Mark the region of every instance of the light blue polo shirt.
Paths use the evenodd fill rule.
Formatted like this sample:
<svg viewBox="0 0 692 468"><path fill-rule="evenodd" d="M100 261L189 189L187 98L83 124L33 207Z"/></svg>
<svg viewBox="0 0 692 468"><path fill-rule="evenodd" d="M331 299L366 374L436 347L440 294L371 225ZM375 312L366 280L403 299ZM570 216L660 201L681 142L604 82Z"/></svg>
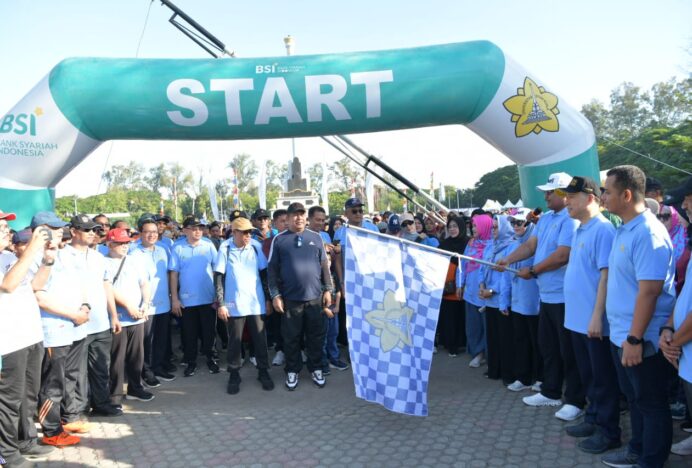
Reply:
<svg viewBox="0 0 692 468"><path fill-rule="evenodd" d="M165 249L167 254L170 256L171 250L173 246L173 241L171 238L164 236L159 235L159 239L157 240L156 244L159 245Z"/></svg>
<svg viewBox="0 0 692 468"><path fill-rule="evenodd" d="M185 239L185 242L175 244L171 253L169 269L178 273L179 290L178 294L181 304L185 307L212 304L215 300L215 291L213 283L213 266L216 260L217 253L216 249L211 241L201 241L195 246L190 245Z"/></svg>
<svg viewBox="0 0 692 468"><path fill-rule="evenodd" d="M97 251L88 248L84 254L68 245L62 250L72 251L77 258L81 258L86 263L88 271L87 279L88 283L86 288L87 300L91 307L89 315L89 320L84 326L88 335L105 331L110 329L110 316L108 312L106 293L104 283L112 281L109 274L108 274L105 257Z"/></svg>
<svg viewBox="0 0 692 468"><path fill-rule="evenodd" d="M170 312L171 308L169 289L168 271L169 257L166 249L157 243L150 249L143 247L140 242L131 250L130 255L141 258L142 263L149 269L149 279L151 291L151 305L149 311L149 315L156 315Z"/></svg>
<svg viewBox="0 0 692 468"><path fill-rule="evenodd" d="M568 216L567 208L563 208L560 212L548 211L541 216L531 237L537 237L537 245L534 257L534 265L539 264L553 253L560 246L571 247L574 233L578 226L578 222ZM566 266L555 270L539 274L537 279L539 290L540 300L545 303L556 304L564 303L563 283Z"/></svg>
<svg viewBox="0 0 692 468"><path fill-rule="evenodd" d="M224 292L224 303L232 317L239 317L265 314L265 298L260 277L259 271L267 268L268 262L261 249L255 247L251 244L242 248L237 247L231 238L223 242L220 246L215 264L214 271L225 275Z"/></svg>
<svg viewBox="0 0 692 468"><path fill-rule="evenodd" d="M345 224L338 229L334 234L334 241L339 241L343 249L346 245L345 238L346 240L346 233L347 225ZM379 233L379 228L371 222L367 220L363 220L361 227L362 229L366 229L375 232Z"/></svg>
<svg viewBox="0 0 692 468"><path fill-rule="evenodd" d="M679 297L677 299L674 311L674 328L678 330L687 317L692 314L692 260L687 267L686 278L690 278L685 283ZM682 348L682 354L679 361L679 376L687 382L692 384L692 341L688 341Z"/></svg>
<svg viewBox="0 0 692 468"><path fill-rule="evenodd" d="M570 330L586 335L596 301L598 286L602 269L608 268L608 261L615 234L615 228L609 220L600 213L585 224L580 225L575 234L564 279L565 313L564 327ZM609 336L609 323L604 313L602 323L602 336Z"/></svg>
<svg viewBox="0 0 692 468"><path fill-rule="evenodd" d="M113 285L114 290L132 306L138 308L142 306L142 299L141 286L145 283L149 281L152 269L142 261L142 256L130 254L128 254L118 276ZM139 324L144 323L145 319L136 320L132 318L124 306L116 305L118 317L122 327L126 327ZM115 277L122 262L121 258L106 257L108 271L113 279Z"/></svg>
<svg viewBox="0 0 692 468"><path fill-rule="evenodd" d="M319 233L325 245L327 244L331 244L332 242L332 240L330 236L326 231L323 230L319 232Z"/></svg>
<svg viewBox="0 0 692 468"><path fill-rule="evenodd" d="M76 282L81 278L81 274L76 274L72 267L73 263L69 255L62 248L58 252L48 280L43 288L47 294L54 298L67 309L78 311L82 303L86 302L84 293ZM41 309L41 317L45 347L59 347L71 345L75 340L75 326L71 320L47 312Z"/></svg>
<svg viewBox="0 0 692 468"><path fill-rule="evenodd" d="M482 282L484 273L483 265L470 272L468 270L469 261L465 260L460 260L461 268L457 268L456 279L456 284L457 288L464 287L463 300L478 307L482 307L486 305L486 300L479 296L480 284ZM489 241L483 252L483 260L490 261L493 255L493 243ZM469 246L467 245L464 254L469 256Z"/></svg>
<svg viewBox="0 0 692 468"><path fill-rule="evenodd" d="M512 312L529 316L536 316L539 312L539 296L537 280L532 278L528 280L523 279L511 273L503 276L500 288L500 310L504 310L511 309ZM530 267L534 261L533 256L529 258L510 265L510 267L519 270L525 267ZM519 240L515 240L510 244L505 253L507 257L522 244Z"/></svg>
<svg viewBox="0 0 692 468"><path fill-rule="evenodd" d="M618 347L626 340L632 324L636 299L639 289L639 280L656 280L664 282L662 293L657 299L653 316L643 338L652 342L657 350L659 328L665 324L673 310L675 300L673 252L672 243L665 227L650 211L647 210L617 229L609 259L609 269L606 305L606 312L610 327L610 341Z"/></svg>

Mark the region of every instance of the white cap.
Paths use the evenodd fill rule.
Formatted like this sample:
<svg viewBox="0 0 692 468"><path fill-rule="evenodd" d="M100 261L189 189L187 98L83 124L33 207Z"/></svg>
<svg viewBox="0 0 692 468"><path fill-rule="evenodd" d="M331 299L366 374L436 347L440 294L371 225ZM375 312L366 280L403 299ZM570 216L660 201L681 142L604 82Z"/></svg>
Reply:
<svg viewBox="0 0 692 468"><path fill-rule="evenodd" d="M532 212L532 210L528 208L519 208L515 214L508 216L509 219L513 219L517 220L526 221L528 216L528 214Z"/></svg>
<svg viewBox="0 0 692 468"><path fill-rule="evenodd" d="M407 221L415 222L414 221L414 216L410 213L406 212L402 214L400 218L400 223L402 224Z"/></svg>
<svg viewBox="0 0 692 468"><path fill-rule="evenodd" d="M572 179L572 176L564 172L556 173L550 175L547 184L537 186L537 189L541 191L550 191L558 189L565 188L569 185Z"/></svg>

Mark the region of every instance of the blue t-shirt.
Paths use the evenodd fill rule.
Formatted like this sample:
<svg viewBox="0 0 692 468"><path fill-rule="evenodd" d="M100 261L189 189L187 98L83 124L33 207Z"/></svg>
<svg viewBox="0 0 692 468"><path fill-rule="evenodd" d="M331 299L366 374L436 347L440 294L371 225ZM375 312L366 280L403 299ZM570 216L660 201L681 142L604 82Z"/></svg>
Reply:
<svg viewBox="0 0 692 468"><path fill-rule="evenodd" d="M511 309L511 311L522 315L535 316L539 314L539 296L538 287L536 279L532 278L528 280L523 279L512 273L503 276L501 281L499 306L500 310L504 310ZM533 257L528 258L509 266L516 270L533 265ZM520 240L514 240L508 247L504 255L508 256L521 245Z"/></svg>
<svg viewBox="0 0 692 468"><path fill-rule="evenodd" d="M228 309L231 316L236 317L265 314L265 298L259 272L267 268L268 264L266 258L262 252L261 248L257 248L251 244L242 248L237 247L231 238L221 244L214 267L214 271L225 275L224 288L224 304Z"/></svg>
<svg viewBox="0 0 692 468"><path fill-rule="evenodd" d="M108 248L107 244L99 244L96 246L96 250L105 257L108 256L109 252L109 248Z"/></svg>
<svg viewBox="0 0 692 468"><path fill-rule="evenodd" d="M567 209L563 208L560 212L549 211L541 216L531 237L537 237L537 245L534 257L534 265L538 264L554 253L559 246L571 247L574 233L578 226L578 222L568 216ZM539 290L540 300L545 303L557 304L564 303L563 283L566 265L555 270L539 274L537 279Z"/></svg>
<svg viewBox="0 0 692 468"><path fill-rule="evenodd" d="M463 300L478 307L482 307L486 305L486 300L479 296L480 288L480 284L483 280L484 274L483 264L469 272L469 266L470 262L466 260L460 260L461 267L457 269L456 278L456 287L464 287ZM490 261L493 254L493 243L489 240L484 250L482 259ZM470 256L472 248L472 242L468 242L464 255Z"/></svg>
<svg viewBox="0 0 692 468"><path fill-rule="evenodd" d="M692 260L687 265L686 276L687 280L684 285L679 297L677 299L674 311L674 328L678 330L687 317L692 314ZM688 383L692 384L692 341L689 341L682 346L682 354L679 361L679 376Z"/></svg>
<svg viewBox="0 0 692 468"><path fill-rule="evenodd" d="M124 298L131 307L140 308L143 304L143 300L141 287L150 280L151 267L145 264L143 256L135 254L128 254L125 258L124 264L122 258L117 258L107 257L106 260L108 270L111 278L117 277L114 282L113 287L120 297ZM116 308L119 320L122 327L126 327L139 324L144 323L145 319L141 319L137 320L131 317L125 306L116 303ZM117 273L120 268L120 274Z"/></svg>
<svg viewBox="0 0 692 468"><path fill-rule="evenodd" d="M331 244L332 242L332 240L329 234L325 231L319 231L320 236L321 236L323 241L325 245L327 244Z"/></svg>
<svg viewBox="0 0 692 468"><path fill-rule="evenodd" d="M342 252L346 245L346 233L347 225L345 224L338 229L334 234L334 242L339 242L342 247ZM367 220L363 220L361 227L362 229L366 229L375 232L379 233L379 228L371 222Z"/></svg>
<svg viewBox="0 0 692 468"><path fill-rule="evenodd" d="M663 281L662 293L657 299L653 316L643 338L651 342L658 350L658 336L659 328L664 325L672 312L675 301L673 251L672 243L665 227L650 211L647 210L617 229L608 263L609 267L606 306L606 312L610 328L610 341L620 348L629 333L633 319L636 300L639 290L639 281L648 280Z"/></svg>
<svg viewBox="0 0 692 468"><path fill-rule="evenodd" d="M611 222L602 215L599 214L585 224L580 225L575 234L564 279L565 311L564 327L580 334L588 334L588 328L596 301L598 286L602 270L608 268L608 261L615 234L615 229ZM602 327L602 336L609 336L609 323L604 313Z"/></svg>
<svg viewBox="0 0 692 468"><path fill-rule="evenodd" d="M169 269L178 273L178 279L179 287L178 296L181 303L184 307L211 304L215 301L215 292L213 282L213 265L216 259L217 253L213 243L200 241L195 247L191 245L186 241L182 243L175 243L170 258Z"/></svg>
<svg viewBox="0 0 692 468"><path fill-rule="evenodd" d="M131 256L140 257L142 262L149 271L149 279L151 295L151 305L149 309L149 315L161 314L170 312L171 308L169 289L168 271L169 269L169 257L166 249L157 243L154 245L152 250L143 247L141 243L137 244L130 253Z"/></svg>

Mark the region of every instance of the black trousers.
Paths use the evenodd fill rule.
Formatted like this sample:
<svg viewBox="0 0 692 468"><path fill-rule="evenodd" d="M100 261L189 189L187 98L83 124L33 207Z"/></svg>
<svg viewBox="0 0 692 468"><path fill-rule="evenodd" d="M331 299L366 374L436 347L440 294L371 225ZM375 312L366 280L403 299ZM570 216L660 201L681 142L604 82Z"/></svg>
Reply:
<svg viewBox="0 0 692 468"><path fill-rule="evenodd" d="M311 301L303 302L285 301L284 307L285 311L282 315L281 327L284 344L284 350L286 357L285 371L299 373L302 368L301 345L301 338L304 331L305 337L305 348L307 356L307 367L310 373L321 368L325 330L324 321L325 317L322 313L321 299L316 299Z"/></svg>
<svg viewBox="0 0 692 468"><path fill-rule="evenodd" d="M450 354L458 354L459 348L466 346L465 322L465 305L463 301L446 300L442 298L437 330L439 334L441 344L447 349Z"/></svg>
<svg viewBox="0 0 692 468"><path fill-rule="evenodd" d="M93 407L102 407L108 404L110 395L109 386L110 360L112 341L111 330L109 329L101 332L90 334L85 339L79 364L79 382L77 386L76 399L80 412L86 412Z"/></svg>
<svg viewBox="0 0 692 468"><path fill-rule="evenodd" d="M228 336L228 362L230 367L235 370L241 369L241 358L242 338L244 327L247 325L254 348L254 355L257 360L257 369L268 369L269 367L267 343L264 316L260 315L252 315L244 317L230 317L227 324Z"/></svg>
<svg viewBox="0 0 692 468"><path fill-rule="evenodd" d="M338 343L344 346L348 346L348 335L346 325L346 310L345 297L342 293L340 301L340 309L341 313L337 314L338 319L339 331L337 337L337 343Z"/></svg>
<svg viewBox="0 0 692 468"><path fill-rule="evenodd" d="M512 325L510 316L505 316L496 308L490 307L486 307L485 311L486 323L488 378L493 379L501 379L507 385L514 381L513 362L513 336Z"/></svg>
<svg viewBox="0 0 692 468"><path fill-rule="evenodd" d="M281 315L274 310L273 313L266 317L267 341L269 344L273 343L275 351L283 351L283 339L281 333Z"/></svg>
<svg viewBox="0 0 692 468"><path fill-rule="evenodd" d="M208 360L212 358L212 349L214 342L216 330L216 312L211 306L211 304L192 306L183 308L182 313L182 332L184 355L184 361L188 363L196 363L197 358L198 342L201 338L202 346L202 353Z"/></svg>
<svg viewBox="0 0 692 468"><path fill-rule="evenodd" d="M170 331L170 323L171 313L166 313L151 315L144 324L144 361L142 377L153 377L155 373L163 371L165 365L170 361L169 347Z"/></svg>
<svg viewBox="0 0 692 468"><path fill-rule="evenodd" d="M41 371L41 382L38 401L39 405L38 415L39 423L41 424L44 436L51 437L59 434L63 432L61 419L61 405L64 398L68 397L66 393L66 368L67 358L70 351L71 345L45 348Z"/></svg>
<svg viewBox="0 0 692 468"><path fill-rule="evenodd" d="M2 368L0 372L0 454L9 463L15 463L21 461L20 448L29 446L37 440L37 434L33 418L35 413L40 385L41 363L43 356L43 347L41 342L35 344L2 356Z"/></svg>
<svg viewBox="0 0 692 468"><path fill-rule="evenodd" d="M144 323L123 327L121 333L113 335L111 353L110 380L110 398L112 404L121 404L124 394L123 386L127 377L128 391L135 389L139 390L143 389L141 378L144 359L143 344L144 336Z"/></svg>
<svg viewBox="0 0 692 468"><path fill-rule="evenodd" d="M86 337L80 340L73 342L66 358L65 367L65 391L62 402L61 409L61 415L63 423L70 423L78 420L82 409L80 398L80 393L83 390L79 387L82 380L84 365L83 367L84 357L84 347L86 343Z"/></svg>
<svg viewBox="0 0 692 468"><path fill-rule="evenodd" d="M525 385L530 385L536 381L543 381L543 369L542 360L538 345L538 327L539 319L538 315L532 316L511 312L511 317L513 332L513 339L514 347L513 351L514 361L514 372L516 379Z"/></svg>
<svg viewBox="0 0 692 468"><path fill-rule="evenodd" d="M544 367L544 380L540 391L545 397L553 399L561 399L563 395L563 380L565 384L564 398L563 402L583 409L585 405L585 393L576 363L571 337L571 332L564 327L565 303L557 304L540 302L538 338Z"/></svg>

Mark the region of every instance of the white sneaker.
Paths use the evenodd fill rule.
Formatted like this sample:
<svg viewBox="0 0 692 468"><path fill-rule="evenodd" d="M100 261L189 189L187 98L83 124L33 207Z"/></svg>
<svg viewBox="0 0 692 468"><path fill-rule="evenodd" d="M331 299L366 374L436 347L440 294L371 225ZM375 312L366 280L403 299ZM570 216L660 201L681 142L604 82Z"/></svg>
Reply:
<svg viewBox="0 0 692 468"><path fill-rule="evenodd" d="M536 407L543 406L558 406L562 404L561 399L553 399L545 397L540 392L531 396L525 397L521 400L527 405Z"/></svg>
<svg viewBox="0 0 692 468"><path fill-rule="evenodd" d="M535 392L539 392L541 391L542 383L541 381L537 381L531 386L531 390Z"/></svg>
<svg viewBox="0 0 692 468"><path fill-rule="evenodd" d="M532 387L523 384L521 381L517 380L511 384L507 386L507 389L514 392L518 392L529 389Z"/></svg>
<svg viewBox="0 0 692 468"><path fill-rule="evenodd" d="M682 456L692 455L692 436L691 436L677 443L673 444L670 451L674 454Z"/></svg>
<svg viewBox="0 0 692 468"><path fill-rule="evenodd" d="M484 354L480 353L474 357L469 363L469 367L473 368L477 368L481 366L483 359L483 355Z"/></svg>
<svg viewBox="0 0 692 468"><path fill-rule="evenodd" d="M314 371L311 374L313 382L319 387L321 388L325 386L326 382L321 369L320 371L319 369Z"/></svg>
<svg viewBox="0 0 692 468"><path fill-rule="evenodd" d="M288 372L287 375L286 379L285 384L288 390L293 390L297 387L298 383L298 374L293 372Z"/></svg>
<svg viewBox="0 0 692 468"><path fill-rule="evenodd" d="M560 410L555 413L555 417L564 421L573 421L575 420L584 414L583 410L573 405L568 404L564 404Z"/></svg>
<svg viewBox="0 0 692 468"><path fill-rule="evenodd" d="M249 361L253 366L257 367L257 362L256 357L251 357L250 356Z"/></svg>
<svg viewBox="0 0 692 468"><path fill-rule="evenodd" d="M301 354L302 360L303 363L307 363L308 358L305 352L301 350Z"/></svg>
<svg viewBox="0 0 692 468"><path fill-rule="evenodd" d="M272 361L272 365L275 366L280 366L284 364L285 362L285 355L283 351L277 351Z"/></svg>

